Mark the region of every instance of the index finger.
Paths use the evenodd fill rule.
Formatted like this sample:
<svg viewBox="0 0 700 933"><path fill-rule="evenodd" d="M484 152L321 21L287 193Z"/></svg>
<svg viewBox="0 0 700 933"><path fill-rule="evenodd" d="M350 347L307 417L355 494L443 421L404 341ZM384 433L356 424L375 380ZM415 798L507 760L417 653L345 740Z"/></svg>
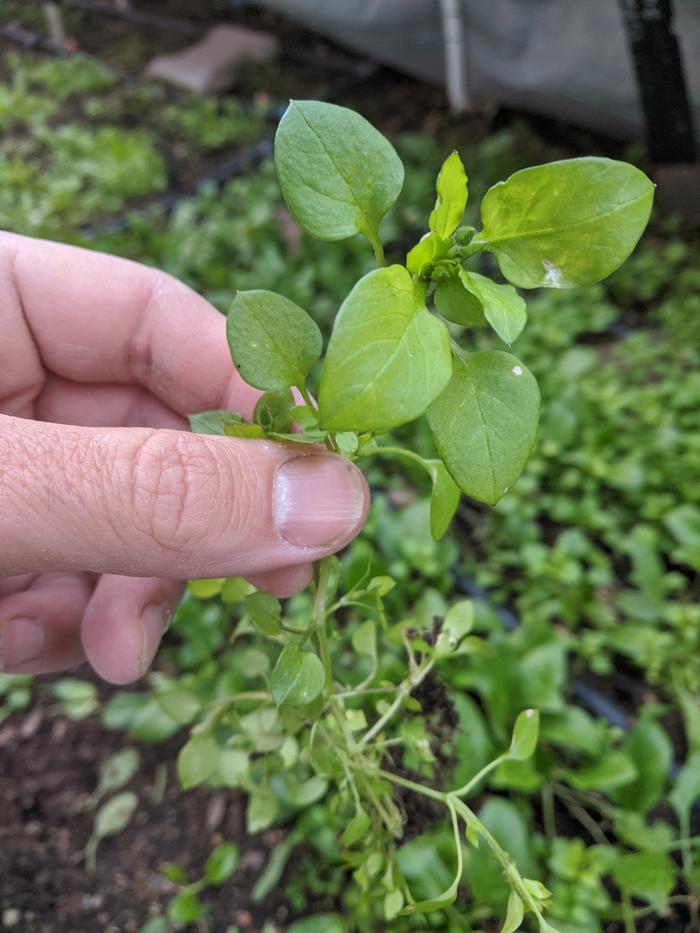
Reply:
<svg viewBox="0 0 700 933"><path fill-rule="evenodd" d="M225 318L203 298L171 276L135 262L75 247L8 234L0 234L0 321L7 315L23 315L44 367L59 376L81 383L139 383L182 415L213 408L233 409L249 416L259 393L242 381L233 366L227 344ZM10 364L20 365L22 354L4 346Z"/></svg>

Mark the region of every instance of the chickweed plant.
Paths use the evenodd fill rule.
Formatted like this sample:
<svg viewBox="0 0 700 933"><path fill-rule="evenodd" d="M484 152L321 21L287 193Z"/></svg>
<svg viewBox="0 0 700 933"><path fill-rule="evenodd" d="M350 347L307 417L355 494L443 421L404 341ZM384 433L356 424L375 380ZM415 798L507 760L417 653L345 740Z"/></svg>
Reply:
<svg viewBox="0 0 700 933"><path fill-rule="evenodd" d="M605 158L579 158L526 168L488 190L481 204L481 230L461 225L468 198L468 178L458 152L448 155L436 179L437 198L425 234L401 263L386 264L379 225L402 191L404 168L392 145L362 117L346 108L314 101L294 101L282 119L275 139L275 166L287 206L300 225L318 239L334 241L362 234L373 250L377 267L358 281L339 309L324 355L322 334L310 314L283 296L259 289L237 293L228 316L228 337L234 364L245 381L262 391L251 422L230 411L205 412L190 417L193 431L321 446L357 462L396 456L418 462L432 481L430 533L439 540L455 515L461 493L493 506L519 478L536 438L540 399L537 382L525 364L506 350L472 352L470 329L489 326L509 349L526 324L526 302L516 289L571 288L604 279L628 258L648 222L654 185L637 167ZM318 564L308 616L288 621L278 600L237 580L195 582L192 592L245 603L232 638L261 638L274 666L259 665L262 688L225 696L203 711L178 759L180 776L185 787L211 780L249 792L248 829L262 829L280 816L280 798L298 807L326 798L345 823L340 847L359 887L381 901L385 918L455 909L467 846L489 848L511 888L501 933L513 933L530 912L544 933L555 931L545 918L549 892L539 881L524 876L467 802L485 776L505 761L524 761L534 753L538 738L539 712L525 708L515 720L510 746L463 785L454 788L432 753L422 687L444 662L474 664L489 647L472 633L474 610L469 601L456 602L431 631L417 630L410 620L388 620L382 600L395 584L390 577L366 578L345 593L339 593L340 563L334 556ZM407 792L442 804L454 833L455 879L438 897L416 902L395 858L405 820L399 801ZM382 441L381 436L426 414L439 456L427 460L413 450ZM507 283L496 282L473 268L490 253ZM322 358L315 402L308 378ZM393 668L387 669L380 632L393 652ZM391 767L397 760L418 762L407 777L404 767Z"/></svg>

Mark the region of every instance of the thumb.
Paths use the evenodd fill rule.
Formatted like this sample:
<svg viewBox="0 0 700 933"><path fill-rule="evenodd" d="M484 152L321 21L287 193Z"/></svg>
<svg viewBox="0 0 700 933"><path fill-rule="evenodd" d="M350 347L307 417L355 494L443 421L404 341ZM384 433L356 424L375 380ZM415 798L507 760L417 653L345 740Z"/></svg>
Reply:
<svg viewBox="0 0 700 933"><path fill-rule="evenodd" d="M184 579L257 574L318 559L342 548L360 531L367 514L369 496L363 474L346 459L319 450L264 441L205 436L176 431L128 428L98 429L50 424L0 416L0 575L66 570L77 570Z"/></svg>

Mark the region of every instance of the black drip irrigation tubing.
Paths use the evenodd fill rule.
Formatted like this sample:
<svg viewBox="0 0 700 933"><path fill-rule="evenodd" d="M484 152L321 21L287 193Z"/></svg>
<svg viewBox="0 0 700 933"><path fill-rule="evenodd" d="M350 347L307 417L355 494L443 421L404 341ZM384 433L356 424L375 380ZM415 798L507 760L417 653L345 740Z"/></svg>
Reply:
<svg viewBox="0 0 700 933"><path fill-rule="evenodd" d="M577 677L571 684L572 695L587 709L595 715L606 720L609 724L628 733L634 723L634 717L626 713L594 687ZM453 577L458 587L464 595L477 599L485 604L500 620L504 628L510 632L520 627L522 621L508 608L496 606L491 600L487 591L461 571L453 570ZM668 777L675 781L682 767L674 759L668 769ZM700 801L695 807L696 812L700 813Z"/></svg>
<svg viewBox="0 0 700 933"><path fill-rule="evenodd" d="M103 15L124 20L139 25L176 32L187 35L194 35L203 34L204 28L187 20L154 14L132 8L122 9L105 3L93 2L93 0L51 0L55 4L65 8ZM47 0L33 0L35 4L44 6Z"/></svg>
<svg viewBox="0 0 700 933"><path fill-rule="evenodd" d="M595 688L578 678L572 682L571 688L573 696L592 713L605 719L612 725L628 732L633 718L623 711ZM509 633L520 627L521 623L517 616L509 609L494 605L489 596L488 592L480 586L467 575L462 572L454 571L454 579L459 589L466 595L477 599L484 603L500 620L503 626Z"/></svg>
<svg viewBox="0 0 700 933"><path fill-rule="evenodd" d="M71 54L61 46L54 43L49 39L36 33L12 25L0 24L0 35L25 47L31 49L36 49L50 53L60 57L66 57Z"/></svg>

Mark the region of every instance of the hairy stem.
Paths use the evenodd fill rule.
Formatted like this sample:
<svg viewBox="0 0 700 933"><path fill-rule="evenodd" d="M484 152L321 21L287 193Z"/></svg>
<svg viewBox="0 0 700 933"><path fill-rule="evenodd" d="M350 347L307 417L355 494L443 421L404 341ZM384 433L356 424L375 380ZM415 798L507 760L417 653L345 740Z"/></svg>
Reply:
<svg viewBox="0 0 700 933"><path fill-rule="evenodd" d="M363 736L360 742L361 745L365 745L371 741L384 727L393 717L398 711L412 690L416 688L425 678L432 669L434 665L434 661L429 661L412 676L401 684L396 697L389 708L380 718Z"/></svg>

